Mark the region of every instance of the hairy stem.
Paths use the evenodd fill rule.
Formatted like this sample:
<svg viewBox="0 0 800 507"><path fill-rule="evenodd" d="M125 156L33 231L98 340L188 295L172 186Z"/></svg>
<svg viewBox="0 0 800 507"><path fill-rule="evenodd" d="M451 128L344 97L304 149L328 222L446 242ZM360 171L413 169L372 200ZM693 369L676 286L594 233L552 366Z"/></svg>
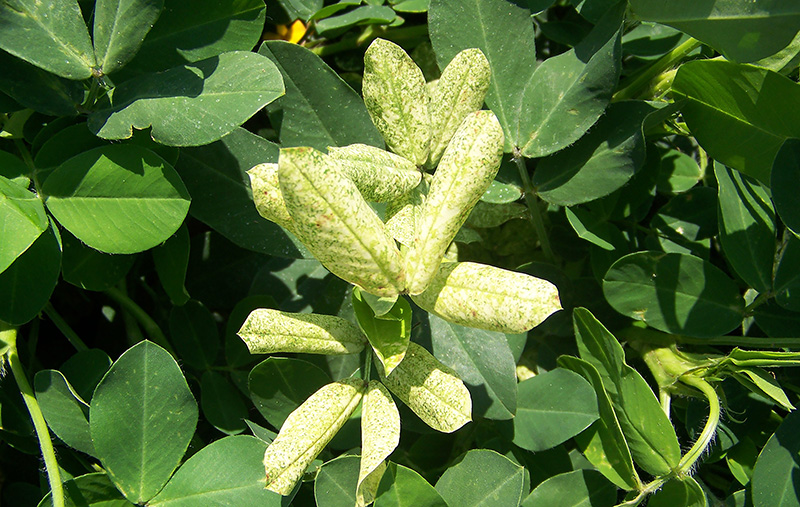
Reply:
<svg viewBox="0 0 800 507"><path fill-rule="evenodd" d="M523 191L527 207L528 207L530 219L536 231L541 247L546 259L551 262L555 262L555 257L551 247L543 219L528 172L525 162L521 154L517 153L515 149L513 160L518 168L523 185Z"/></svg>
<svg viewBox="0 0 800 507"><path fill-rule="evenodd" d="M688 474L693 466L703 454L712 441L716 432L719 423L720 415L720 405L719 398L714 388L705 380L701 378L689 375L681 377L680 381L699 390L700 390L707 399L709 403L709 415L705 425L700 435L696 441L679 462L677 469L678 477Z"/></svg>
<svg viewBox="0 0 800 507"><path fill-rule="evenodd" d="M15 380L31 417L45 464L51 491L52 503L54 507L65 507L65 500L63 486L58 463L48 427L40 407L25 373L17 351L17 329L0 322L0 341L8 346L6 357Z"/></svg>

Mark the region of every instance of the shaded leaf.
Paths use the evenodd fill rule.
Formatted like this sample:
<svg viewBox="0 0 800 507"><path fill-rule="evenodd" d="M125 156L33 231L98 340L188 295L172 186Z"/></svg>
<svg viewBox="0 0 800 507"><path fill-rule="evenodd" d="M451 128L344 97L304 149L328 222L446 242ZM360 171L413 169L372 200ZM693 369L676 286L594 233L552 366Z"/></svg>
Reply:
<svg viewBox="0 0 800 507"><path fill-rule="evenodd" d="M599 473L592 470L576 470L571 472L557 475L548 479L536 487L522 503L522 507L531 507L539 505L546 505L556 507L610 507L616 504L616 488ZM675 506L683 504L676 503Z"/></svg>
<svg viewBox="0 0 800 507"><path fill-rule="evenodd" d="M0 176L0 221L2 225L0 232L4 240L0 244L0 273L7 269L21 254L25 252L48 227L48 220L41 200L24 186L4 177Z"/></svg>
<svg viewBox="0 0 800 507"><path fill-rule="evenodd" d="M164 0L100 0L95 4L93 39L94 51L98 66L104 74L110 74L127 64L135 55L146 36L158 18L164 6Z"/></svg>
<svg viewBox="0 0 800 507"><path fill-rule="evenodd" d="M380 483L375 502L375 507L447 507L447 505L436 490L416 472L409 468L390 462Z"/></svg>
<svg viewBox="0 0 800 507"><path fill-rule="evenodd" d="M66 79L53 74L0 50L0 66L5 70L0 76L0 90L24 106L44 114L58 116L69 116L77 114L76 106L82 102L84 90L81 82Z"/></svg>
<svg viewBox="0 0 800 507"><path fill-rule="evenodd" d="M377 316L369 305L363 293L359 289L354 289L352 299L353 308L360 327L366 335L386 374L390 374L404 358L410 340L412 311L409 303L405 298L399 297L389 311L382 315Z"/></svg>
<svg viewBox="0 0 800 507"><path fill-rule="evenodd" d="M65 507L134 507L132 503L128 502L104 472L95 472L72 478L64 482ZM53 507L52 494L50 491L37 506L39 507Z"/></svg>
<svg viewBox="0 0 800 507"><path fill-rule="evenodd" d="M436 483L436 489L448 505L468 507L479 506L519 505L523 491L524 475L524 468L496 452L488 449L474 449L467 452L459 463L447 469Z"/></svg>
<svg viewBox="0 0 800 507"><path fill-rule="evenodd" d="M90 455L94 455L94 448L89 431L89 421L84 410L88 407L85 401L78 399L72 387L62 373L56 370L43 370L36 373L33 385L35 394L48 425L57 436L67 445Z"/></svg>
<svg viewBox="0 0 800 507"><path fill-rule="evenodd" d="M659 490L648 499L648 506L655 507L671 507L679 505L689 507L704 507L707 505L705 493L699 484L690 476L680 479L673 479L669 481Z"/></svg>
<svg viewBox="0 0 800 507"><path fill-rule="evenodd" d="M800 208L795 191L797 182L800 177L800 140L794 139L789 139L780 148L775 158L771 179L772 191L772 197L776 210L787 227L794 232L796 236L800 237Z"/></svg>
<svg viewBox="0 0 800 507"><path fill-rule="evenodd" d="M200 301L191 300L182 306L176 306L171 309L169 316L169 327L172 343L182 359L187 365L200 370L208 369L215 363L220 347L220 340L216 322L212 314Z"/></svg>

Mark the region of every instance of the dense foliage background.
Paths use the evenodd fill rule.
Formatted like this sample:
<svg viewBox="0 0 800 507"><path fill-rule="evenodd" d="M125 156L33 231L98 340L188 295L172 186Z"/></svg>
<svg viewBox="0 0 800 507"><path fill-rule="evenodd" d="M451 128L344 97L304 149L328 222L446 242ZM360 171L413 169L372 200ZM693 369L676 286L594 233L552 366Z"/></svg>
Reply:
<svg viewBox="0 0 800 507"><path fill-rule="evenodd" d="M506 137L501 170L456 237L453 256L546 278L558 287L563 308L529 333L507 334L452 325L415 307L411 339L459 374L471 393L474 421L454 433L435 432L399 401L403 432L377 490L377 506L654 505L796 505L800 421L793 411L800 388L798 373L800 338L800 212L796 197L800 172L800 6L793 0L724 1L590 0L243 0L230 1L114 0L1 1L0 15L0 334L5 370L0 386L0 500L8 506L65 505L354 505L360 451L359 409L349 418L287 498L264 490L264 452L289 414L329 381L364 376L364 355L250 354L236 332L255 308L336 315L355 322L351 285L329 273L292 235L257 214L246 170L260 163L277 162L280 147L385 146L360 97L365 49L378 36L406 49L430 82L461 49L480 48L493 70L485 107L496 113ZM47 493L64 480L64 492Z"/></svg>

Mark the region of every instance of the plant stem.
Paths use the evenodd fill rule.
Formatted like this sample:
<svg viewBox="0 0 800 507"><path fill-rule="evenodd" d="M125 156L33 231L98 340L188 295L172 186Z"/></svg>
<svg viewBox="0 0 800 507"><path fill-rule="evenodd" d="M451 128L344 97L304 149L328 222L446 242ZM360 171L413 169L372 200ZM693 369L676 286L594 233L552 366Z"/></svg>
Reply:
<svg viewBox="0 0 800 507"><path fill-rule="evenodd" d="M527 206L529 210L530 219L536 231L541 247L546 259L551 262L555 262L555 257L551 247L540 209L537 202L534 189L530 179L524 159L515 149L513 160L518 168L523 185L523 192Z"/></svg>
<svg viewBox="0 0 800 507"><path fill-rule="evenodd" d="M671 68L679 62L689 53L701 45L701 42L693 38L689 39L662 57L635 76L631 82L625 87L617 91L613 96L612 101L616 101L637 98L641 93L645 91L652 81L663 72Z"/></svg>
<svg viewBox="0 0 800 507"><path fill-rule="evenodd" d="M64 491L58 464L48 427L40 407L25 373L18 355L16 342L17 336L17 329L0 322L0 342L4 342L9 347L6 356L14 377L32 420L45 464L52 495L52 503L54 507L65 507Z"/></svg>
<svg viewBox="0 0 800 507"><path fill-rule="evenodd" d="M373 358L373 354L372 349L369 343L365 348L365 358L363 376L364 381L369 382L370 378L372 364Z"/></svg>
<svg viewBox="0 0 800 507"><path fill-rule="evenodd" d="M396 42L412 40L424 38L427 34L427 25L417 25L412 27L393 29L389 30L381 29L369 28L357 37L349 37L335 43L310 48L311 51L319 56L328 56L350 50L367 45L377 38L380 37Z"/></svg>
<svg viewBox="0 0 800 507"><path fill-rule="evenodd" d="M687 453L680 459L677 469L678 477L688 474L693 466L709 445L713 439L716 432L720 417L720 405L719 398L714 388L704 379L690 375L685 375L680 380L685 384L700 390L707 399L709 403L709 415L705 425L699 437Z"/></svg>
<svg viewBox="0 0 800 507"><path fill-rule="evenodd" d="M89 350L86 345L77 334L54 308L51 303L48 302L44 308L45 313L73 346L75 347L78 352Z"/></svg>
<svg viewBox="0 0 800 507"><path fill-rule="evenodd" d="M152 341L156 343L169 352L173 357L177 358L177 355L160 328L156 322L137 304L122 291L116 288L110 288L105 291L106 294L122 306L128 313L132 315L143 328Z"/></svg>
<svg viewBox="0 0 800 507"><path fill-rule="evenodd" d="M773 297L773 295L770 290L769 292L760 293L756 298L751 304L747 305L744 311L745 316L752 316L752 311L766 302Z"/></svg>

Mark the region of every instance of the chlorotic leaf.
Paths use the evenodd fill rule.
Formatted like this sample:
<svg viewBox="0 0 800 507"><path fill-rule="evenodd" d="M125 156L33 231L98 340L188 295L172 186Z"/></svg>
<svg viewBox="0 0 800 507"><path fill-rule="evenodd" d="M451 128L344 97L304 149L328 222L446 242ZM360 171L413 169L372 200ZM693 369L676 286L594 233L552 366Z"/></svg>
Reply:
<svg viewBox="0 0 800 507"><path fill-rule="evenodd" d="M428 157L430 137L430 122L428 110L428 97L422 72L400 46L380 38L372 42L364 56L364 70L362 91L367 109L373 122L391 150L418 165L424 164Z"/></svg>
<svg viewBox="0 0 800 507"><path fill-rule="evenodd" d="M550 315L561 309L558 290L553 284L545 280L491 266L468 262L442 263L426 291L411 298L422 308L449 321L465 326L508 333L522 333L540 324Z"/></svg>
<svg viewBox="0 0 800 507"><path fill-rule="evenodd" d="M503 143L503 131L495 115L490 111L478 111L469 115L461 124L444 153L434 176L420 216L413 247L406 257L406 266L409 293L418 294L425 290L436 273L440 262L453 239L475 205L494 179L501 163Z"/></svg>
<svg viewBox="0 0 800 507"><path fill-rule="evenodd" d="M310 148L290 148L281 150L279 161L279 173L280 187L288 210L294 222L296 235L321 263L334 274L378 296L394 296L405 289L405 276L399 251L378 217L372 210L354 185L328 156Z"/></svg>
<svg viewBox="0 0 800 507"><path fill-rule="evenodd" d="M413 246L415 232L418 228L419 219L422 212L422 206L425 200L430 187L431 176L425 173L420 184L408 194L387 203L386 212L386 218L385 226L390 235L397 241L404 246L410 248Z"/></svg>
<svg viewBox="0 0 800 507"><path fill-rule="evenodd" d="M365 341L364 337L355 325L344 319L335 316L299 313L289 313L271 309L263 308L252 311L238 332L252 354L283 352L293 352L323 354L347 354L358 353L363 349Z"/></svg>
<svg viewBox="0 0 800 507"><path fill-rule="evenodd" d="M358 507L363 507L374 501L379 484L386 467L384 460L392 453L399 443L400 433L400 415L388 390L379 382L374 380L369 382L363 401L361 419L362 443L362 451L356 497Z"/></svg>
<svg viewBox="0 0 800 507"><path fill-rule="evenodd" d="M354 144L343 147L328 147L329 156L337 162L343 171L355 184L366 200L374 202L385 202L402 197L416 187L421 182L422 174L412 162L400 156L375 147L363 144Z"/></svg>
<svg viewBox="0 0 800 507"><path fill-rule="evenodd" d="M277 163L262 163L251 168L247 173L250 180L254 203L259 214L263 217L287 229L291 230L293 226L291 217L288 211L280 189Z"/></svg>
<svg viewBox="0 0 800 507"><path fill-rule="evenodd" d="M432 93L429 107L431 122L431 139L428 166L435 167L441 159L443 153L462 121L470 114L480 109L483 103L490 84L491 69L488 61L480 49L467 49L457 54L445 68Z"/></svg>
<svg viewBox="0 0 800 507"><path fill-rule="evenodd" d="M290 494L308 466L316 457L339 430L361 401L365 382L360 379L345 379L324 386L306 400L303 404L290 414L282 426L278 435L267 449L264 458L267 489L283 495Z"/></svg>
<svg viewBox="0 0 800 507"><path fill-rule="evenodd" d="M404 359L389 376L381 376L384 384L425 422L434 429L447 433L451 433L471 421L472 402L469 392L455 372L441 363L421 346L411 342Z"/></svg>

